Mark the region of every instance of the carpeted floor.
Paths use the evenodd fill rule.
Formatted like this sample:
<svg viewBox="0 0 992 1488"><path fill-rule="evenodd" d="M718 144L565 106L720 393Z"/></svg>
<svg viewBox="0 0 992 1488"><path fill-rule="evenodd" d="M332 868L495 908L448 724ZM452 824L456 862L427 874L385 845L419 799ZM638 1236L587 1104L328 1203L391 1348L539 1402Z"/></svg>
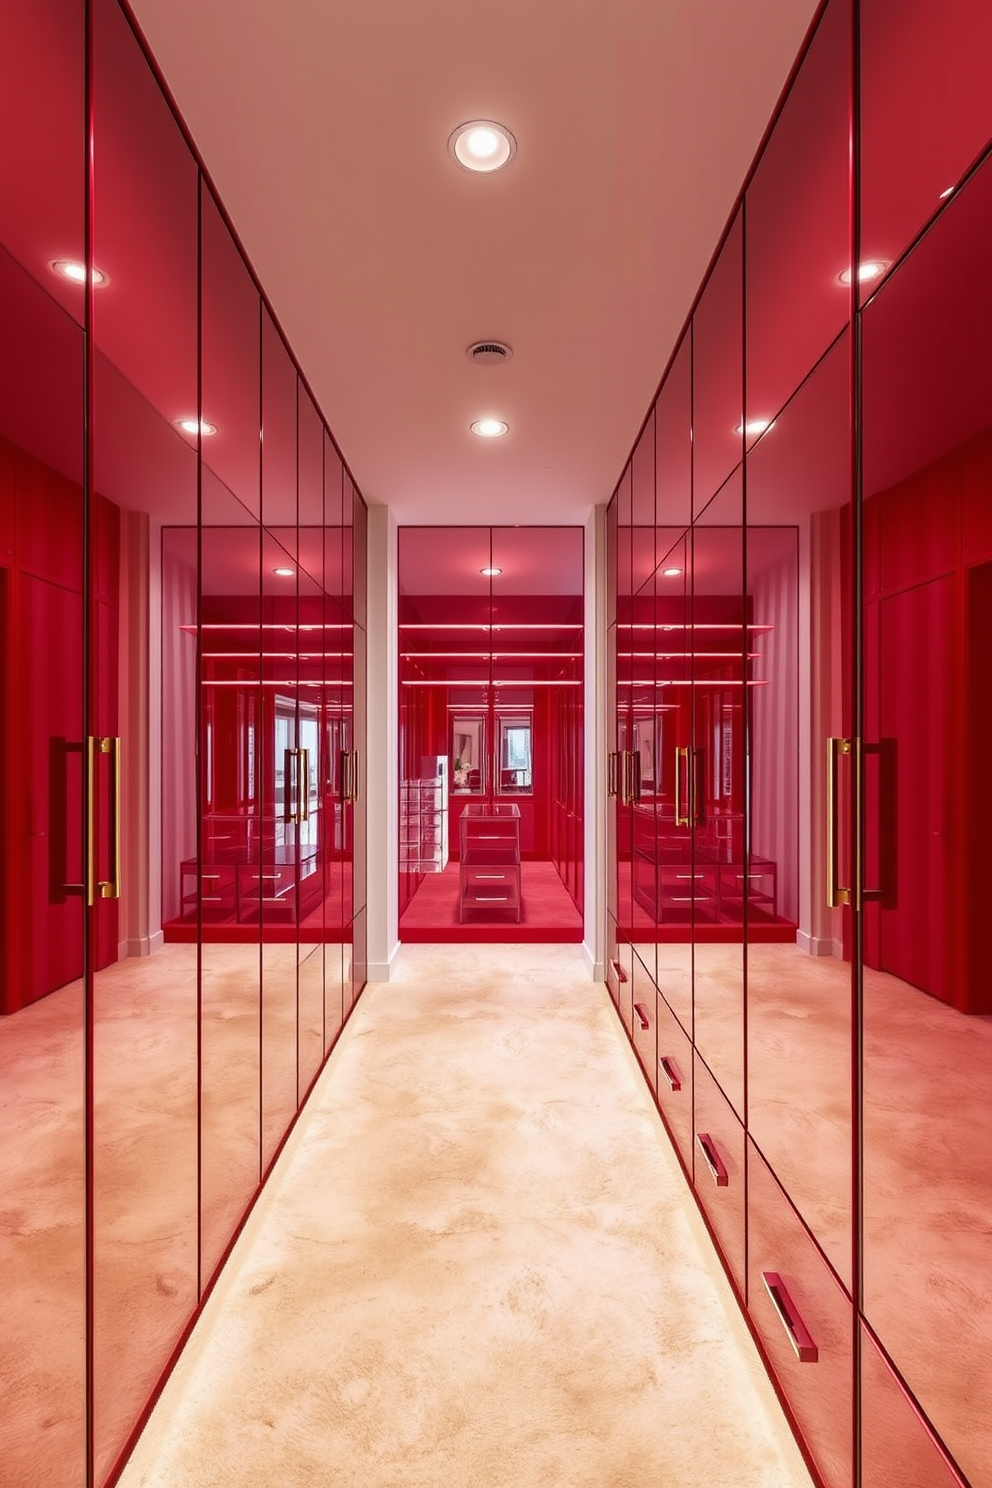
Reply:
<svg viewBox="0 0 992 1488"><path fill-rule="evenodd" d="M809 1481L601 985L591 983L577 946L404 946L393 983L369 986L331 1059L125 1472L121 1488L398 1488L808 1488Z"/></svg>
<svg viewBox="0 0 992 1488"><path fill-rule="evenodd" d="M583 934L583 918L552 862L547 861L526 861L521 864L521 915L519 923L508 911L498 910L487 918L477 909L470 911L463 925L458 921L459 867L458 862L451 862L441 874L426 874L400 918L400 939L406 942L551 943L580 942Z"/></svg>

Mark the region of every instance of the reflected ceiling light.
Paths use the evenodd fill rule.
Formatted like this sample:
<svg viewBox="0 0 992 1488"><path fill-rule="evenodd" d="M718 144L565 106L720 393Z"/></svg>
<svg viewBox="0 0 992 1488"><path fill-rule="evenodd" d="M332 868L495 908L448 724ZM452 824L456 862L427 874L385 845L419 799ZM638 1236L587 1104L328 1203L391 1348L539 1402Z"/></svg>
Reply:
<svg viewBox="0 0 992 1488"><path fill-rule="evenodd" d="M273 569L273 573L277 576L282 577L292 577L296 574L293 568L280 566Z"/></svg>
<svg viewBox="0 0 992 1488"><path fill-rule="evenodd" d="M762 419L760 418L748 421L743 425L736 426L734 432L739 436L743 433L750 437L756 437L774 426L775 420Z"/></svg>
<svg viewBox="0 0 992 1488"><path fill-rule="evenodd" d="M955 189L953 185L944 190L939 195L939 200L945 200L952 194Z"/></svg>
<svg viewBox="0 0 992 1488"><path fill-rule="evenodd" d="M485 438L495 438L506 434L508 430L508 425L505 421L490 417L486 417L475 421L471 425L471 431L478 436Z"/></svg>
<svg viewBox="0 0 992 1488"><path fill-rule="evenodd" d="M514 136L505 126L490 120L472 120L461 125L453 131L448 141L449 152L459 165L474 172L491 173L506 165L516 153L516 142Z"/></svg>
<svg viewBox="0 0 992 1488"><path fill-rule="evenodd" d="M204 437L213 436L217 431L217 426L202 420L198 422L195 418L182 418L175 421L178 427L185 433L195 437L198 433Z"/></svg>
<svg viewBox="0 0 992 1488"><path fill-rule="evenodd" d="M82 284L86 283L87 273L85 265L77 261L61 259L51 261L50 267L61 276L76 284ZM92 280L94 287L101 287L108 283L108 275L94 266L92 270Z"/></svg>
<svg viewBox="0 0 992 1488"><path fill-rule="evenodd" d="M485 567L480 570L480 575L488 577L493 577L501 575L502 571L501 567Z"/></svg>
<svg viewBox="0 0 992 1488"><path fill-rule="evenodd" d="M869 282L880 277L889 266L888 262L883 260L865 260L859 264L857 277L859 283ZM852 273L850 267L841 272L838 277L840 283L846 286L850 286L852 279Z"/></svg>
<svg viewBox="0 0 992 1488"><path fill-rule="evenodd" d="M670 567L663 570L663 576L670 577L681 576L682 570L677 567Z"/></svg>

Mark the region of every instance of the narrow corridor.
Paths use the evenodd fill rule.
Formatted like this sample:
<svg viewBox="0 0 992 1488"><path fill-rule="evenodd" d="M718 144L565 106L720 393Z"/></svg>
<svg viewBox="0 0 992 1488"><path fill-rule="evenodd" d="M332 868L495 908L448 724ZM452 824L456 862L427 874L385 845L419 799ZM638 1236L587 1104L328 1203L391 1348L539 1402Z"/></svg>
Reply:
<svg viewBox="0 0 992 1488"><path fill-rule="evenodd" d="M808 1488L809 1480L603 987L590 982L580 946L404 946L393 982L368 986L310 1099L121 1480L122 1488L299 1488L316 1484L379 1488L645 1488Z"/></svg>

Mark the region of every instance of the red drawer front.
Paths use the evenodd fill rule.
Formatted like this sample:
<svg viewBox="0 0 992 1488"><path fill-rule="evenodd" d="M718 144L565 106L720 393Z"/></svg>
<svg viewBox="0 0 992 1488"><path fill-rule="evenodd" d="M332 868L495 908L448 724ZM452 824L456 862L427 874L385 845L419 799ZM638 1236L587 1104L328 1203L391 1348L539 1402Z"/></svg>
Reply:
<svg viewBox="0 0 992 1488"><path fill-rule="evenodd" d="M633 951L630 944L618 938L614 943L608 969L608 978L614 1000L628 1036L632 1034Z"/></svg>
<svg viewBox="0 0 992 1488"><path fill-rule="evenodd" d="M962 1488L964 1481L950 1465L912 1401L869 1334L862 1327L862 1488ZM982 1480L976 1477L975 1484L980 1485Z"/></svg>
<svg viewBox="0 0 992 1488"><path fill-rule="evenodd" d="M657 1089L657 1015L656 1006L657 994L653 979L635 952L632 961L633 972L631 1021L633 1046L653 1094Z"/></svg>
<svg viewBox="0 0 992 1488"><path fill-rule="evenodd" d="M694 1055L694 1088L693 1177L695 1189L742 1297L745 1291L745 1135L742 1125L698 1053Z"/></svg>
<svg viewBox="0 0 992 1488"><path fill-rule="evenodd" d="M688 1171L692 1172L692 1098L693 1056L691 1044L680 1024L663 998L656 993L655 1006L657 1030L657 1100L677 1151Z"/></svg>
<svg viewBox="0 0 992 1488"><path fill-rule="evenodd" d="M748 1144L748 1311L826 1488L850 1488L852 1481L853 1380L852 1303L832 1274L757 1150ZM890 1488L907 1488L893 1477Z"/></svg>

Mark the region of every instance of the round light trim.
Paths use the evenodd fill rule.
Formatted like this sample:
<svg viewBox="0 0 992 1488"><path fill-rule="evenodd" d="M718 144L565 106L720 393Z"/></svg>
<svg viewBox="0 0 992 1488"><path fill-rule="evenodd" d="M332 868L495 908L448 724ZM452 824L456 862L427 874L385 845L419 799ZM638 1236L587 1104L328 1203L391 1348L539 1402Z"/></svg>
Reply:
<svg viewBox="0 0 992 1488"><path fill-rule="evenodd" d="M495 577L501 575L502 571L501 567L485 567L480 570L480 575L487 577Z"/></svg>
<svg viewBox="0 0 992 1488"><path fill-rule="evenodd" d="M485 417L473 422L470 427L472 432L481 438L498 438L508 433L508 425L505 421L490 417Z"/></svg>
<svg viewBox="0 0 992 1488"><path fill-rule="evenodd" d="M882 276L889 266L889 262L882 260L866 260L859 263L857 277L859 283L870 282ZM852 270L848 267L838 275L839 282L846 287L851 285L852 279Z"/></svg>
<svg viewBox="0 0 992 1488"><path fill-rule="evenodd" d="M50 262L51 269L62 277L77 285L82 285L86 282L87 274L85 265L77 261L61 259L57 259ZM102 287L110 281L107 274L94 266L92 270L92 282L95 288Z"/></svg>
<svg viewBox="0 0 992 1488"><path fill-rule="evenodd" d="M205 421L198 421L194 418L182 418L175 421L178 428L188 435L195 437L198 433L203 437L209 437L217 433L217 426Z"/></svg>
<svg viewBox="0 0 992 1488"><path fill-rule="evenodd" d="M663 570L663 576L672 577L681 576L682 570L677 567L670 567Z"/></svg>
<svg viewBox="0 0 992 1488"><path fill-rule="evenodd" d="M453 158L462 168L478 173L490 173L504 167L516 154L516 142L514 136L505 126L490 120L473 120L464 123L454 130L448 140L448 149Z"/></svg>
<svg viewBox="0 0 992 1488"><path fill-rule="evenodd" d="M295 576L295 571L293 568L285 567L275 567L273 570L273 574L280 577L291 577Z"/></svg>

